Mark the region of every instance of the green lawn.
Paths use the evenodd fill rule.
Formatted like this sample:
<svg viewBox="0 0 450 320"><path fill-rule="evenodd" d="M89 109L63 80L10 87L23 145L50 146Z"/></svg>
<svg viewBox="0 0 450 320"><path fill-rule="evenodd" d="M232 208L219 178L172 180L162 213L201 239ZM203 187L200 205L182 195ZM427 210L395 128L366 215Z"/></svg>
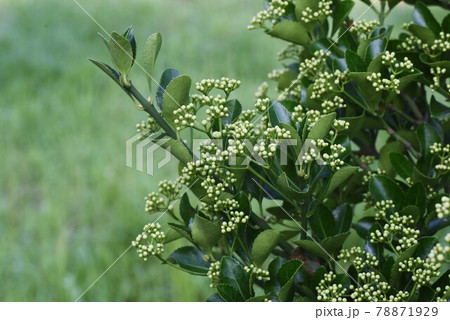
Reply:
<svg viewBox="0 0 450 320"><path fill-rule="evenodd" d="M125 250L144 224L155 219L144 214L144 196L154 189L159 180L173 177L175 165L165 168L152 177L125 166L125 141L135 134L134 124L145 118L116 85L87 62L89 57L107 59L107 53L96 33L101 30L72 0L0 0L0 128L0 235L0 300L41 301L45 300L58 301L75 300ZM107 31L122 30L134 24L137 39L141 44L150 33L160 31L164 38L157 74L167 67L174 67L198 80L213 77L230 76L244 81L238 96L247 106L253 99L252 94L269 71L278 65L275 58L281 44L260 32L247 32L248 20L261 8L261 1L247 0L160 0L96 1L78 0ZM206 279L192 277L163 266L154 259L144 264L130 249L88 292L81 300L90 301L181 301L204 300L211 292ZM137 68L132 75L140 89L146 87L143 72Z"/></svg>

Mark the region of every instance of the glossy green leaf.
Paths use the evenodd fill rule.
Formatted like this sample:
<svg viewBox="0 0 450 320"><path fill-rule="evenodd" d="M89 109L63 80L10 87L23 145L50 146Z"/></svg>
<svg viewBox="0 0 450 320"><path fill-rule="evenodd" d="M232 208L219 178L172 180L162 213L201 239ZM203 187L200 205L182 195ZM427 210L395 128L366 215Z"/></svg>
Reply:
<svg viewBox="0 0 450 320"><path fill-rule="evenodd" d="M169 83L174 79L181 75L179 71L175 69L169 68L164 71L162 75L156 91L156 101L158 106L162 109L163 103L163 99L165 91Z"/></svg>
<svg viewBox="0 0 450 320"><path fill-rule="evenodd" d="M297 73L292 70L288 69L281 74L278 80L278 90L282 91L281 92L290 87L292 82L297 79Z"/></svg>
<svg viewBox="0 0 450 320"><path fill-rule="evenodd" d="M281 286L281 288L278 294L278 301L283 302L292 301L293 295L294 294L293 287L296 276L302 266L302 262L298 260L290 260L283 264L279 270L277 274L277 278Z"/></svg>
<svg viewBox="0 0 450 320"><path fill-rule="evenodd" d="M314 214L309 218L309 222L311 229L316 237L320 239L324 239L330 237L334 235L335 227L335 221L333 216L330 210L323 205L318 205L316 210Z"/></svg>
<svg viewBox="0 0 450 320"><path fill-rule="evenodd" d="M220 238L222 234L219 226L212 222L198 215L195 215L191 228L191 233L193 241L201 248L209 252L210 252L213 246L217 243Z"/></svg>
<svg viewBox="0 0 450 320"><path fill-rule="evenodd" d="M354 1L345 0L343 1L338 2L333 13L333 21L332 34L333 34L341 27L343 23L350 13L354 6Z"/></svg>
<svg viewBox="0 0 450 320"><path fill-rule="evenodd" d="M332 211L333 216L335 221L335 229L334 233L339 234L347 232L350 228L352 223L353 215L353 211L352 207L348 204L344 203L345 204L342 204Z"/></svg>
<svg viewBox="0 0 450 320"><path fill-rule="evenodd" d="M398 287L400 281L402 276L402 272L399 271L399 267L400 263L405 261L413 256L414 252L418 245L418 243L417 243L403 252L398 258L394 264L393 268L392 269L391 277L389 283L392 287Z"/></svg>
<svg viewBox="0 0 450 320"><path fill-rule="evenodd" d="M291 123L290 112L286 109L287 108L277 101L273 100L271 100L271 102L270 106L268 110L269 120L273 127L281 123L289 124Z"/></svg>
<svg viewBox="0 0 450 320"><path fill-rule="evenodd" d="M438 36L441 29L439 24L437 20L436 20L431 12L428 8L423 2L417 0L413 14L413 19L416 24L429 29L430 30L434 33L434 35Z"/></svg>
<svg viewBox="0 0 450 320"><path fill-rule="evenodd" d="M425 186L420 182L418 182L411 186L408 190L405 197L403 204L404 206L413 205L417 206L419 208L421 215L425 215L425 213L427 209L427 192Z"/></svg>
<svg viewBox="0 0 450 320"><path fill-rule="evenodd" d="M375 222L375 218L373 217L365 217L358 220L354 225L353 223L353 228L358 234L362 239L366 239L368 235L368 233L370 229L374 223Z"/></svg>
<svg viewBox="0 0 450 320"><path fill-rule="evenodd" d="M223 284L219 284L216 288L220 297L225 301L228 302L243 302L244 298L240 295L238 291L231 286L229 285Z"/></svg>
<svg viewBox="0 0 450 320"><path fill-rule="evenodd" d="M397 141L393 141L386 144L381 148L380 153L380 167L381 169L386 171L386 174L390 176L394 176L395 174L395 170L392 163L391 162L390 156L393 152L398 153L403 153L406 149L404 145L401 143Z"/></svg>
<svg viewBox="0 0 450 320"><path fill-rule="evenodd" d="M193 243L189 228L183 225L179 225L174 223L168 223L169 226L175 231L188 240Z"/></svg>
<svg viewBox="0 0 450 320"><path fill-rule="evenodd" d="M134 34L134 31L132 27L130 27L122 34L123 38L124 36L130 44L132 51L132 55L133 59L132 64L133 65L136 58L137 50L136 42Z"/></svg>
<svg viewBox="0 0 450 320"><path fill-rule="evenodd" d="M413 219L416 224L419 220L421 215L419 207L415 205L407 205L402 208L399 213L402 216L411 216Z"/></svg>
<svg viewBox="0 0 450 320"><path fill-rule="evenodd" d="M246 302L264 302L271 296L267 295L260 295L262 296L258 296L247 299Z"/></svg>
<svg viewBox="0 0 450 320"><path fill-rule="evenodd" d="M317 0L293 0L293 2L295 6L295 14L298 21L301 21L302 15L302 13L305 9L309 7L310 8L314 11L317 11L318 7L318 3Z"/></svg>
<svg viewBox="0 0 450 320"><path fill-rule="evenodd" d="M261 266L281 239L280 235L277 231L273 230L265 230L258 235L255 240L252 247L251 254L253 262L257 265Z"/></svg>
<svg viewBox="0 0 450 320"><path fill-rule="evenodd" d="M133 53L131 45L126 38L114 31L111 35L109 46L111 58L114 66L120 74L126 76L130 70L132 66L133 62Z"/></svg>
<svg viewBox="0 0 450 320"><path fill-rule="evenodd" d="M433 95L431 98L430 105L430 109L431 115L435 118L439 120L443 120L449 118L450 116L450 106L448 103L447 105L443 104L436 100L436 99Z"/></svg>
<svg viewBox="0 0 450 320"><path fill-rule="evenodd" d="M290 125L283 123L279 123L280 128L284 129L290 133L292 142L292 146L291 144L289 144L289 148L292 148L294 151L296 157L299 155L303 144L299 135L296 129ZM294 142L294 141L296 141L295 145Z"/></svg>
<svg viewBox="0 0 450 320"><path fill-rule="evenodd" d="M228 108L228 117L224 117L223 120L223 125L227 125L233 122L238 118L242 111L242 107L239 101L235 99L226 102L224 106Z"/></svg>
<svg viewBox="0 0 450 320"><path fill-rule="evenodd" d="M351 50L347 50L345 53L345 57L347 66L349 71L352 72L364 72L367 70L367 66L363 59L361 59L359 55Z"/></svg>
<svg viewBox="0 0 450 320"><path fill-rule="evenodd" d="M336 113L333 112L325 115L320 118L314 125L310 130L308 134L307 139L316 140L325 138L328 134L331 128L336 117Z"/></svg>
<svg viewBox="0 0 450 320"><path fill-rule="evenodd" d="M421 237L418 241L418 245L414 251L414 255L415 257L419 257L424 260L427 258L430 252L435 246L439 241L436 237L429 236L427 237Z"/></svg>
<svg viewBox="0 0 450 320"><path fill-rule="evenodd" d="M188 193L184 193L180 201L179 209L180 215L185 224L188 226L191 224L195 216L195 210L191 205L189 199Z"/></svg>
<svg viewBox="0 0 450 320"><path fill-rule="evenodd" d="M186 164L193 161L193 157L192 155L187 148L181 141L173 139L169 139L166 135L165 138L161 139L153 139L152 141L156 144L157 144L166 149L179 160L183 163Z"/></svg>
<svg viewBox="0 0 450 320"><path fill-rule="evenodd" d="M394 8L397 4L401 2L401 0L388 0L388 4L390 9Z"/></svg>
<svg viewBox="0 0 450 320"><path fill-rule="evenodd" d="M371 227L368 232L369 237L366 240L364 247L364 251L376 257L381 264L384 262L384 244L382 243L372 243L370 240L370 234L374 233L374 232L378 231L382 232L382 228L380 224L376 221Z"/></svg>
<svg viewBox="0 0 450 320"><path fill-rule="evenodd" d="M396 182L392 179L386 176L381 175L377 175L372 177L369 184L369 190L373 198L377 201L388 200L392 200L397 209L397 210L401 209L401 205L404 197L404 193Z"/></svg>
<svg viewBox="0 0 450 320"><path fill-rule="evenodd" d="M271 30L267 31L269 35L294 43L307 46L310 40L306 29L303 24L289 20L284 20L276 24Z"/></svg>
<svg viewBox="0 0 450 320"><path fill-rule="evenodd" d="M277 185L283 193L284 194L292 198L298 199L304 196L305 196L305 192L300 191L298 188L290 183L286 173L287 172L283 172L277 179Z"/></svg>
<svg viewBox="0 0 450 320"><path fill-rule="evenodd" d="M242 266L234 258L224 256L221 261L220 276L220 282L223 284L228 285L235 289L239 293L241 297L245 300L251 297L250 291L249 280L249 276Z"/></svg>
<svg viewBox="0 0 450 320"><path fill-rule="evenodd" d="M408 29L413 35L417 37L424 42L430 45L432 45L434 41L436 38L433 32L429 29L425 27L414 24L413 24L408 27Z"/></svg>
<svg viewBox="0 0 450 320"><path fill-rule="evenodd" d="M389 159L393 169L398 175L404 179L410 178L412 176L413 168L413 164L402 154L394 152L390 152L392 153L389 153Z"/></svg>
<svg viewBox="0 0 450 320"><path fill-rule="evenodd" d="M98 35L102 40L106 47L107 47L108 51L110 50L109 47L109 40L104 37L101 33L98 33Z"/></svg>
<svg viewBox="0 0 450 320"><path fill-rule="evenodd" d="M441 26L442 24L442 30L446 33L450 33L450 14L448 14L443 20Z"/></svg>
<svg viewBox="0 0 450 320"><path fill-rule="evenodd" d="M388 42L386 38L381 38L371 41L367 47L366 51L365 58L366 63L368 63L384 52L385 52L387 45Z"/></svg>
<svg viewBox="0 0 450 320"><path fill-rule="evenodd" d="M99 61L93 59L89 59L90 61L106 74L112 79L113 79L116 84L118 84L133 101L134 103L134 98L128 90L121 85L120 81L120 77L117 71L110 66L106 64Z"/></svg>
<svg viewBox="0 0 450 320"><path fill-rule="evenodd" d="M169 83L163 96L163 115L166 120L172 125L174 124L174 120L178 117L173 112L183 105L187 105L189 102L189 92L191 84L191 80L187 75L182 75L172 80L170 83Z"/></svg>
<svg viewBox="0 0 450 320"><path fill-rule="evenodd" d="M191 246L187 246L179 248L172 253L167 260L171 262L179 265L179 267L193 273L200 275L206 275L211 264L203 259L203 254L200 250L195 247Z"/></svg>
<svg viewBox="0 0 450 320"><path fill-rule="evenodd" d="M206 302L224 302L226 301L222 299L224 298L221 298L219 294L214 294L207 298Z"/></svg>
<svg viewBox="0 0 450 320"><path fill-rule="evenodd" d="M350 72L349 77L353 82L349 84L345 88L348 94L366 110L372 112L378 108L379 103L381 96L381 92L374 91L373 84L366 78L372 73L368 72ZM354 88L351 87L353 83L357 86Z"/></svg>
<svg viewBox="0 0 450 320"><path fill-rule="evenodd" d="M421 152L423 156L429 154L430 150L430 146L437 142L442 142L442 140L437 130L432 126L426 123L422 123L418 128L417 131L417 135L419 139L419 143L421 148Z"/></svg>
<svg viewBox="0 0 450 320"><path fill-rule="evenodd" d="M287 260L281 257L277 257L271 261L268 267L269 274L270 278L270 280L266 281L264 289L265 293L278 294L278 293L281 288L281 286L278 280L277 275L278 272L281 267L286 261Z"/></svg>
<svg viewBox="0 0 450 320"><path fill-rule="evenodd" d="M166 233L166 235L163 242L164 244L172 242L182 238L183 236L178 232L173 229L169 229Z"/></svg>
<svg viewBox="0 0 450 320"><path fill-rule="evenodd" d="M326 260L332 259L335 253L341 248L343 244L350 234L350 232L346 232L344 233L335 235L322 240L318 242L311 240L297 240L293 242L297 244L306 251L314 254Z"/></svg>
<svg viewBox="0 0 450 320"><path fill-rule="evenodd" d="M327 193L328 194L332 192L350 178L358 169L358 167L354 166L349 166L341 168L339 170L335 172L331 178L331 180L328 188Z"/></svg>
<svg viewBox="0 0 450 320"><path fill-rule="evenodd" d="M153 80L152 77L156 60L162 44L162 37L160 33L155 33L150 35L144 44L142 65L147 74L147 79L150 91L151 91L152 84Z"/></svg>
<svg viewBox="0 0 450 320"><path fill-rule="evenodd" d="M427 216L425 222L425 226L426 224L425 230L422 230L422 234L425 235L434 235L440 230L449 226L450 226L450 218L438 219L435 215L435 213Z"/></svg>

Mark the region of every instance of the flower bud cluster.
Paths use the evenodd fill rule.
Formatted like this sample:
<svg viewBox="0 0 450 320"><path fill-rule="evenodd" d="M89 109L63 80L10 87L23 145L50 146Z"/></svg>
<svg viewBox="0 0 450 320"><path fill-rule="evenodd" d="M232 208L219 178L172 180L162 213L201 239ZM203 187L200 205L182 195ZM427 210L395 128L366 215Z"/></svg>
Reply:
<svg viewBox="0 0 450 320"><path fill-rule="evenodd" d="M369 21L364 20L360 20L353 23L350 30L352 32L358 33L367 37L368 37L373 30L380 25L379 21L375 20Z"/></svg>
<svg viewBox="0 0 450 320"><path fill-rule="evenodd" d="M259 141L259 143L254 146L253 150L258 153L261 157L265 159L273 156L275 153L280 142L280 139L290 139L292 134L284 128L280 128L278 125L274 127L270 127L265 130L263 134L264 140Z"/></svg>
<svg viewBox="0 0 450 320"><path fill-rule="evenodd" d="M268 97L267 96L267 94L269 89L269 85L265 80L258 88L254 95L255 95L256 98L260 98L260 99Z"/></svg>
<svg viewBox="0 0 450 320"><path fill-rule="evenodd" d="M251 140L257 138L255 129L255 125L249 120L243 120L239 119L233 123L227 125L224 130L224 133L229 137L227 150L230 155L236 155L240 156L245 154L246 148L245 144L247 140Z"/></svg>
<svg viewBox="0 0 450 320"><path fill-rule="evenodd" d="M380 220L386 220L389 212L393 209L395 208L395 207L392 200L384 200L380 201L377 201L374 206L376 211L375 219Z"/></svg>
<svg viewBox="0 0 450 320"><path fill-rule="evenodd" d="M210 91L215 88L223 91L227 96L233 91L240 87L242 81L223 77L220 79L204 79L199 82L197 82L195 86L197 91L198 90L206 96L208 96Z"/></svg>
<svg viewBox="0 0 450 320"><path fill-rule="evenodd" d="M322 116L322 114L317 110L308 110L306 113L308 127L311 129Z"/></svg>
<svg viewBox="0 0 450 320"><path fill-rule="evenodd" d="M176 125L176 131L180 131L185 128L189 127L193 127L195 125L197 117L195 114L196 112L195 107L193 103L191 103L187 105L183 105L179 108L173 111L173 114L178 117L174 120L174 124Z"/></svg>
<svg viewBox="0 0 450 320"><path fill-rule="evenodd" d="M258 28L264 28L265 21L270 21L274 24L275 22L280 20L286 12L285 8L289 5L289 1L279 0L273 0L268 3L267 9L259 12L256 16L251 19L248 29L251 30Z"/></svg>
<svg viewBox="0 0 450 320"><path fill-rule="evenodd" d="M244 266L244 270L248 273L252 272L256 279L262 281L262 280L267 281L271 280L270 279L270 276L269 271L261 269L256 266L252 264L249 266Z"/></svg>
<svg viewBox="0 0 450 320"><path fill-rule="evenodd" d="M341 284L337 284L333 283L336 278L336 274L331 271L329 273L325 274L323 279L318 283L320 284L316 287L317 295L317 301L334 302L347 302L347 298L344 297L347 295L347 289Z"/></svg>
<svg viewBox="0 0 450 320"><path fill-rule="evenodd" d="M440 163L435 166L435 169L439 172L445 173L449 171L450 171L450 145L448 144L444 146L442 143L439 143L435 142L434 144L430 146L430 153L435 155L440 159Z"/></svg>
<svg viewBox="0 0 450 320"><path fill-rule="evenodd" d="M163 180L158 183L159 193L169 199L169 201L173 200L177 198L179 194L181 189L181 185L176 182L174 182L166 180Z"/></svg>
<svg viewBox="0 0 450 320"><path fill-rule="evenodd" d="M339 252L338 259L342 259L344 263L351 261L353 265L358 272L362 272L364 270L368 268L376 268L379 264L377 258L373 255L369 253L364 251L361 247L353 247L349 249L344 249Z"/></svg>
<svg viewBox="0 0 450 320"><path fill-rule="evenodd" d="M344 161L338 158L346 151L346 148L344 147L340 144L334 144L330 146L330 153L324 153L323 152L322 157L324 161L324 165L329 166L331 170L335 171L340 169L341 166L344 165Z"/></svg>
<svg viewBox="0 0 450 320"><path fill-rule="evenodd" d="M441 219L445 218L450 217L450 198L446 196L443 196L441 199L441 203L437 203L435 206L438 218Z"/></svg>
<svg viewBox="0 0 450 320"><path fill-rule="evenodd" d="M391 74L389 78L382 78L382 77L381 73L372 73L371 75L367 76L367 80L370 81L377 92L383 90L397 93L398 95L400 92L399 88L400 84L400 80L396 78L395 74Z"/></svg>
<svg viewBox="0 0 450 320"><path fill-rule="evenodd" d="M208 270L207 275L211 282L210 287L212 288L217 286L220 282L220 270L221 264L218 260L217 262L212 262Z"/></svg>
<svg viewBox="0 0 450 320"><path fill-rule="evenodd" d="M397 244L394 249L398 252L402 252L409 248L417 243L417 239L420 232L419 230L414 229L408 226L415 224L412 216L402 216L397 212L389 217L388 223L384 225L382 231L378 230L374 232L370 233L370 243L385 243L393 245L393 242L396 240Z"/></svg>
<svg viewBox="0 0 450 320"><path fill-rule="evenodd" d="M217 153L213 155L203 154L205 157L199 160L187 163L185 167L182 170L182 174L178 179L179 183L189 186L200 178L202 180L201 185L205 190L208 197L216 201L217 201L221 193L225 191L226 188L236 181L233 173L225 169L222 165L224 158L221 154L228 152L217 149Z"/></svg>
<svg viewBox="0 0 450 320"><path fill-rule="evenodd" d="M370 180L371 180L373 176L378 175L385 175L386 173L386 171L379 168L375 171L367 171L363 178L363 182L364 184L368 184Z"/></svg>
<svg viewBox="0 0 450 320"><path fill-rule="evenodd" d="M282 69L273 69L267 76L269 79L274 80L279 80L282 74L289 70L289 69L284 68Z"/></svg>
<svg viewBox="0 0 450 320"><path fill-rule="evenodd" d="M327 57L331 56L331 52L325 52L324 50L320 50L315 52L313 57L309 59L306 59L300 63L299 70L299 79L305 76L308 77L312 80L314 80L315 75L320 72L324 71L324 69Z"/></svg>
<svg viewBox="0 0 450 320"><path fill-rule="evenodd" d="M430 85L430 88L434 91L440 88L441 77L446 74L447 70L438 66L434 68L432 67L430 70L430 71L433 76L433 84ZM448 84L446 89L450 91L449 86Z"/></svg>
<svg viewBox="0 0 450 320"><path fill-rule="evenodd" d="M375 157L370 155L361 155L359 158L361 163L364 164L369 165L373 163L374 163L375 159Z"/></svg>
<svg viewBox="0 0 450 320"><path fill-rule="evenodd" d="M223 233L227 233L231 232L237 228L239 224L244 224L249 220L249 216L247 215L242 211L230 211L228 215L229 215L229 221L223 221L221 227L221 232Z"/></svg>
<svg viewBox="0 0 450 320"><path fill-rule="evenodd" d="M289 43L285 48L278 53L277 58L280 61L291 59L295 60L299 59L300 56L303 50L301 46L297 45L298 44Z"/></svg>
<svg viewBox="0 0 450 320"><path fill-rule="evenodd" d="M350 125L350 123L344 120L340 120L336 119L333 123L333 127L336 131L340 132L338 131L348 130Z"/></svg>
<svg viewBox="0 0 450 320"><path fill-rule="evenodd" d="M394 74L398 74L404 71L409 71L409 72L413 71L414 67L413 63L411 61L408 57L404 57L403 61L397 61L395 57L395 52L394 52L387 51L382 54L382 64L388 66L393 70Z"/></svg>
<svg viewBox="0 0 450 320"><path fill-rule="evenodd" d="M230 198L226 198L228 199L218 200L213 206L213 208L215 212L223 212L221 211L227 212L234 211L238 210L239 206L239 204L237 200Z"/></svg>
<svg viewBox="0 0 450 320"><path fill-rule="evenodd" d="M435 56L446 52L450 50L450 33L440 32L439 37L434 40L432 44L427 43L423 41L417 37L412 35L406 38L399 46L399 48L409 51L416 51L417 49L424 52L429 55L433 55Z"/></svg>
<svg viewBox="0 0 450 320"><path fill-rule="evenodd" d="M374 302L387 301L387 293L391 288L387 282L381 281L381 276L372 271L370 272L362 272L358 273L358 286L350 285L349 289L353 291L350 295L354 302Z"/></svg>
<svg viewBox="0 0 450 320"><path fill-rule="evenodd" d="M336 95L332 100L326 99L321 103L321 107L324 109L322 110L323 114L326 114L331 113L337 110L338 109L346 108L346 104L344 103L344 99Z"/></svg>
<svg viewBox="0 0 450 320"><path fill-rule="evenodd" d="M144 261L147 261L148 257L154 255L158 255L164 252L163 243L165 236L164 232L160 231L161 227L159 223L150 223L145 225L142 233L137 236L135 241L132 241L132 246L135 247L138 254L141 259L142 257Z"/></svg>
<svg viewBox="0 0 450 320"><path fill-rule="evenodd" d="M181 189L181 185L179 183L166 180L159 181L159 193L153 192L150 193L144 198L145 202L145 211L150 214L152 213L166 211L169 207L170 203L177 198L179 194ZM166 202L165 197L167 200Z"/></svg>
<svg viewBox="0 0 450 320"><path fill-rule="evenodd" d="M241 115L238 117L243 121L250 121L256 116L258 112L256 110L250 109L251 110L246 110L242 111Z"/></svg>
<svg viewBox="0 0 450 320"><path fill-rule="evenodd" d="M399 262L399 271L404 272L409 272L412 274L411 278L415 283L418 289L423 286L431 284L431 279L440 275L439 270L442 264L438 263L433 263L429 257L425 259L425 260L419 257L413 257L406 260Z"/></svg>
<svg viewBox="0 0 450 320"><path fill-rule="evenodd" d="M159 195L159 194L155 192L151 192L144 198L145 202L145 211L150 214L153 213L157 212L161 212L167 209L167 205L165 202L164 198Z"/></svg>
<svg viewBox="0 0 450 320"><path fill-rule="evenodd" d="M152 134L159 131L160 127L154 119L150 116L149 115L146 121L142 121L140 124L136 124L136 128L138 133L140 134L140 138L141 140L145 139Z"/></svg>
<svg viewBox="0 0 450 320"><path fill-rule="evenodd" d="M270 106L270 99L268 98L265 98L261 99L257 99L256 103L255 103L254 107L258 112L262 114L266 112L269 108Z"/></svg>
<svg viewBox="0 0 450 320"><path fill-rule="evenodd" d="M209 122L210 124L213 119L217 119L229 116L228 111L229 111L228 107L224 106L225 102L226 104L226 99L224 99L219 95L218 95L213 99L212 104L206 111L207 117L203 120L202 121L202 125L206 127Z"/></svg>
<svg viewBox="0 0 450 320"><path fill-rule="evenodd" d="M322 17L332 14L331 5L332 7L333 1L331 0L318 0L319 2L318 4L319 6L316 12L310 7L304 8L306 9L301 12L301 20L306 23L308 23L315 20L319 20Z"/></svg>
<svg viewBox="0 0 450 320"><path fill-rule="evenodd" d="M349 81L348 78L349 73L348 70L343 72L339 70L336 70L332 73L326 71L318 74L315 78L314 82L312 86L312 90L311 99L319 99L327 93L336 92L340 92L343 90L343 86Z"/></svg>
<svg viewBox="0 0 450 320"><path fill-rule="evenodd" d="M437 243L433 249L429 252L428 258L431 263L442 266L445 262L446 263L450 262L450 246L446 245L444 247L441 243ZM449 237L450 233L446 235Z"/></svg>
<svg viewBox="0 0 450 320"><path fill-rule="evenodd" d="M305 116L304 110L302 106L303 105L298 105L294 107L294 111L292 112L291 116L293 120L293 121L298 123L302 122Z"/></svg>

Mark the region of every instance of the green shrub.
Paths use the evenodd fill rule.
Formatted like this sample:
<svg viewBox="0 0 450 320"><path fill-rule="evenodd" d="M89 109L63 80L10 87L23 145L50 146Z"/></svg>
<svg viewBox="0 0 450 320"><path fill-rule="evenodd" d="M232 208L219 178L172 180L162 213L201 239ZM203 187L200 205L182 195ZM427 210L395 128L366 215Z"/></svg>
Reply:
<svg viewBox="0 0 450 320"><path fill-rule="evenodd" d="M284 67L268 74L278 95L272 98L267 81L257 89L255 106L245 108L232 96L242 83L228 78L202 80L195 84L196 94L191 94L191 79L173 69L166 70L155 87L153 70L162 42L160 33L152 34L142 46L143 56L140 66L147 74L151 97L146 100L127 76L136 59L136 43L132 28L122 34L114 33L104 41L111 54L113 67L91 60L118 84L148 114L148 119L137 126L142 139L148 139L168 149L179 161L179 178L175 181L161 181L158 192L152 192L146 197L145 211L158 221L156 213L169 213L171 221L163 226L156 222L148 223L133 243L139 256L145 260L156 258L169 265L195 275L209 277L216 292L209 301L446 301L450 296L449 264L450 186L450 106L450 14L439 24L426 5L439 5L448 10L444 1L406 1L415 5L413 22L403 26L398 36L392 36L395 26L385 25L385 17L401 2L381 0L377 7L363 0L380 17L375 21L352 20L353 0L274 0L265 2L265 9L252 18L249 29L263 29L267 34L289 42L278 56ZM164 253L164 243L180 240L180 247L170 254ZM206 138L197 152L193 147L196 138Z"/></svg>

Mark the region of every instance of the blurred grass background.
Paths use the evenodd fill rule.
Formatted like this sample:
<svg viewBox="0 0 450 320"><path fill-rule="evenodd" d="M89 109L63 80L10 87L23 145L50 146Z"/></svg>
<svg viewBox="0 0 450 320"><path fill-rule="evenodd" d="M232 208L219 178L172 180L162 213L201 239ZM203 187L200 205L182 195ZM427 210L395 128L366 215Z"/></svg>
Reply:
<svg viewBox="0 0 450 320"><path fill-rule="evenodd" d="M0 140L0 301L74 301L125 250L144 224L155 219L144 214L144 196L155 189L159 180L173 178L175 164L159 170L153 178L125 166L125 141L135 134L134 124L144 119L144 114L136 110L131 102L115 84L88 62L89 57L107 61L107 52L96 34L100 29L72 0L0 0L0 124L2 131ZM167 67L175 67L195 80L225 76L233 77L244 81L236 96L247 105L253 100L253 93L269 72L278 65L275 57L282 45L260 32L247 32L246 27L251 17L262 8L262 0L158 0L96 1L78 0L107 31L122 31L130 25L134 25L139 47L150 33L160 31L163 35L163 47L158 61L157 76ZM207 279L193 277L164 266L154 259L144 264L130 249L83 297L81 301L203 301L211 294ZM135 69L132 75L141 90L146 88L143 71ZM411 9L402 9L396 19L397 25L411 17Z"/></svg>

